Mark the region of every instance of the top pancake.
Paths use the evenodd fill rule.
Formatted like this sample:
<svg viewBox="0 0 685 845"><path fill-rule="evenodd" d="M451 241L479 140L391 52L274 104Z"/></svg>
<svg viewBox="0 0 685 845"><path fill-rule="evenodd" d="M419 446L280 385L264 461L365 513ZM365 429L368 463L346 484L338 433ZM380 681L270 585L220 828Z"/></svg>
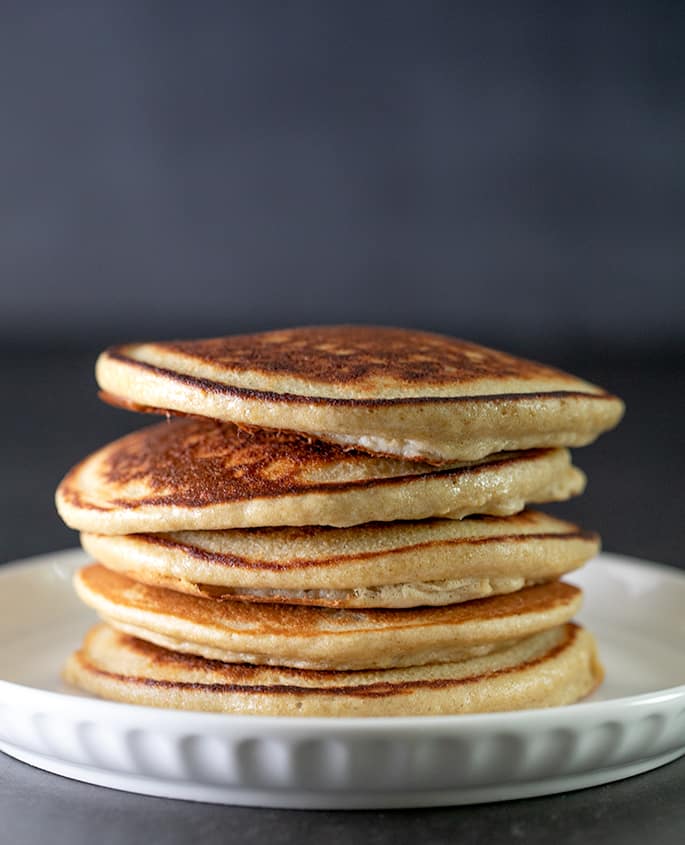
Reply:
<svg viewBox="0 0 685 845"><path fill-rule="evenodd" d="M132 344L110 348L99 357L96 373L105 399L133 408L203 416L237 424L303 432L328 441L351 445L373 452L439 463L456 460L476 460L493 452L549 446L579 446L590 442L618 422L624 410L621 400L572 375L461 340L424 332L384 327L332 326L300 328L203 340Z"/></svg>
<svg viewBox="0 0 685 845"><path fill-rule="evenodd" d="M101 449L72 469L57 489L57 506L62 518L73 528L100 534L108 534L289 525L332 525L342 527L374 521L421 519L436 516L462 517L474 513L507 515L521 511L526 503L560 500L583 491L584 475L570 464L568 452L562 449L541 449L495 455L476 463L457 463L439 470L422 463L382 458L290 434L261 430L245 433L231 425L207 420L177 419L135 432Z"/></svg>

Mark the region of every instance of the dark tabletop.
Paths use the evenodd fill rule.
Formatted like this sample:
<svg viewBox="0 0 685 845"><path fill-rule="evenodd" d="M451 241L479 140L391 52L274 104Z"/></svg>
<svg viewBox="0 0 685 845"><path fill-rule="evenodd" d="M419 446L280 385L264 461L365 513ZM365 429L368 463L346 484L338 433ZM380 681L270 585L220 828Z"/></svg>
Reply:
<svg viewBox="0 0 685 845"><path fill-rule="evenodd" d="M213 842L392 842L531 843L679 843L685 842L685 758L650 773L605 786L549 797L468 807L378 812L304 812L214 806L131 795L66 780L34 769L0 754L0 841L18 845L149 842L160 843ZM615 357L610 351L596 350L592 357L586 354L555 362L620 394L629 408L621 427L575 455L576 462L589 474L588 490L581 498L550 509L602 533L605 549L685 568L685 522L683 510L685 378L681 359L673 353ZM53 510L52 493L62 474L89 451L145 421L99 404L92 375L95 350L4 350L0 386L4 412L0 417L0 562L76 545L76 536L60 523Z"/></svg>

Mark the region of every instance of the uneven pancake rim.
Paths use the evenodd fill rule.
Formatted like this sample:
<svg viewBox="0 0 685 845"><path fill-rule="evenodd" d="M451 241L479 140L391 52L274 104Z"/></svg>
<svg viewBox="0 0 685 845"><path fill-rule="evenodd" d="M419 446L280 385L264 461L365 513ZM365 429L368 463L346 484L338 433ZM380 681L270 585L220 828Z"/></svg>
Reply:
<svg viewBox="0 0 685 845"><path fill-rule="evenodd" d="M302 497L309 495L343 493L386 486L416 485L426 481L469 474L473 476L509 465L525 464L565 455L568 468L578 474L582 472L571 463L570 452L566 447L541 447L497 453L497 457L486 458L468 463L464 466L432 469L427 472L375 478L366 478L340 482L321 482L308 484L297 490L256 496L244 495L212 499L211 507L251 501L278 501L288 496ZM117 445L121 441L113 441L85 458L74 466L63 479L57 489L57 496L73 506L83 510L110 513L113 505L120 510L133 511L149 507L171 506L181 508L206 507L210 505L198 505L192 497L173 492L164 496L145 495L142 501L136 502L117 496L112 497L109 506L99 505L87 500L85 493L80 490L74 480L95 457ZM120 440L140 434L145 428L123 436ZM362 457L368 457L359 450L353 450ZM346 450L339 446L343 458Z"/></svg>
<svg viewBox="0 0 685 845"><path fill-rule="evenodd" d="M526 393L478 394L466 396L421 396L359 399L273 392L234 386L202 377L192 376L135 359L120 351L127 347L121 345L107 349L102 360L110 359L126 365L136 367L191 387L198 387L205 391L226 396L277 403L323 405L346 407L382 407L406 405L445 405L475 402L496 403L504 401L519 402L550 399L575 398L616 401L616 397L608 391L595 392L574 390L535 391ZM175 415L179 412L167 408L152 406L141 406L146 412ZM115 405L120 403L110 401L109 396L119 397L109 391L101 391L100 395L105 401ZM129 400L124 399L124 408Z"/></svg>
<svg viewBox="0 0 685 845"><path fill-rule="evenodd" d="M76 571L73 579L77 594L84 603L111 618L134 614L143 627L155 630L167 620L179 620L182 626L192 625L203 631L218 630L227 635L251 639L280 637L284 643L296 640L313 641L328 636L340 639L368 634L387 636L392 632L430 630L447 626L467 630L466 640L470 638L469 627L474 628L475 639L482 639L482 627L499 620L530 619L559 610L568 612L567 621L577 611L583 599L583 591L572 583L557 579L502 595L442 606L423 606L411 608L333 608L264 603L258 611L237 599L219 601L215 599L178 593L165 587L145 584L128 575L111 570L95 561ZM132 587L138 591L133 596L128 592ZM254 613L258 619L249 620Z"/></svg>
<svg viewBox="0 0 685 845"><path fill-rule="evenodd" d="M449 540L434 540L394 548L333 556L322 558L294 558L282 563L271 561L258 561L245 556L210 551L195 545L161 536L165 533L140 532L135 535L136 541L171 549L181 549L190 556L202 561L226 567L236 567L248 569L281 571L314 567L333 567L342 563L398 554L424 549L428 547L463 545L494 545L498 543L525 542L529 540L584 540L590 542L599 542L599 533L579 528L575 531L564 533L547 532L501 535L482 538L461 538ZM382 526L388 523L378 523Z"/></svg>

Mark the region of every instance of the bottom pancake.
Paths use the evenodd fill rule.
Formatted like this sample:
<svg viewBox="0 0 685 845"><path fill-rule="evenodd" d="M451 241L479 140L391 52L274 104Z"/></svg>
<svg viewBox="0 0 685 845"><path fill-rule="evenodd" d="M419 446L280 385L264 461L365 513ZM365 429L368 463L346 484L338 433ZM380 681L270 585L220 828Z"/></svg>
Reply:
<svg viewBox="0 0 685 845"><path fill-rule="evenodd" d="M276 716L334 716L338 717L438 715L504 711L571 704L589 694L601 682L603 674L592 635L572 622L534 635L488 655L459 662L370 671L323 671L224 663L169 651L101 624L89 631L81 650L72 655L64 670L66 681L103 698L142 705L191 710Z"/></svg>

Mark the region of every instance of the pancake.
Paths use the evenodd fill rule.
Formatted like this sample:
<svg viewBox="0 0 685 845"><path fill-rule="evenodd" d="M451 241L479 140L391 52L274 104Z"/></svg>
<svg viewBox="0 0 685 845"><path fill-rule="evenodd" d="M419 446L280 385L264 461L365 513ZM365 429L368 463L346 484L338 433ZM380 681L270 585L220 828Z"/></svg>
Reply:
<svg viewBox="0 0 685 845"><path fill-rule="evenodd" d="M623 402L600 388L564 372L465 341L415 330L362 326L331 326L302 328L201 340L130 344L109 349L99 357L95 373L105 399L135 409L198 415L244 425L303 432L318 438L389 455L438 463L476 460L495 452L533 448L585 445L618 423L623 413Z"/></svg>
<svg viewBox="0 0 685 845"><path fill-rule="evenodd" d="M244 432L231 425L206 420L178 419L139 430L103 448L72 469L59 486L56 499L60 515L70 527L93 533L112 534L288 525L319 525L348 526L374 521L420 519L437 516L458 518L475 513L506 515L521 511L526 503L560 500L583 491L585 476L572 466L566 449L544 449L493 455L477 463L459 463L441 471L417 462L381 458L289 434L266 431Z"/></svg>
<svg viewBox="0 0 685 845"><path fill-rule="evenodd" d="M510 594L437 608L347 610L279 604L257 604L197 597L140 583L95 563L77 572L74 583L79 597L115 628L169 649L228 662L241 662L309 668L350 669L398 667L459 660L493 651L512 641L569 621L580 607L582 593L577 587L558 581L526 588Z"/></svg>
<svg viewBox="0 0 685 845"><path fill-rule="evenodd" d="M375 523L349 528L305 527L122 535L81 534L83 548L99 562L138 581L205 597L349 607L404 607L448 604L514 591L532 584L557 578L587 561L599 551L599 536L537 511L526 511L506 518L476 517L459 520L437 519L414 522Z"/></svg>
<svg viewBox="0 0 685 845"><path fill-rule="evenodd" d="M89 631L81 650L72 655L64 671L65 680L101 697L142 705L204 711L275 716L332 716L339 717L439 715L524 709L569 704L589 694L601 682L602 674L592 634L570 623L529 637L493 654L457 663L367 672L328 672L223 663L177 654L101 625Z"/></svg>

